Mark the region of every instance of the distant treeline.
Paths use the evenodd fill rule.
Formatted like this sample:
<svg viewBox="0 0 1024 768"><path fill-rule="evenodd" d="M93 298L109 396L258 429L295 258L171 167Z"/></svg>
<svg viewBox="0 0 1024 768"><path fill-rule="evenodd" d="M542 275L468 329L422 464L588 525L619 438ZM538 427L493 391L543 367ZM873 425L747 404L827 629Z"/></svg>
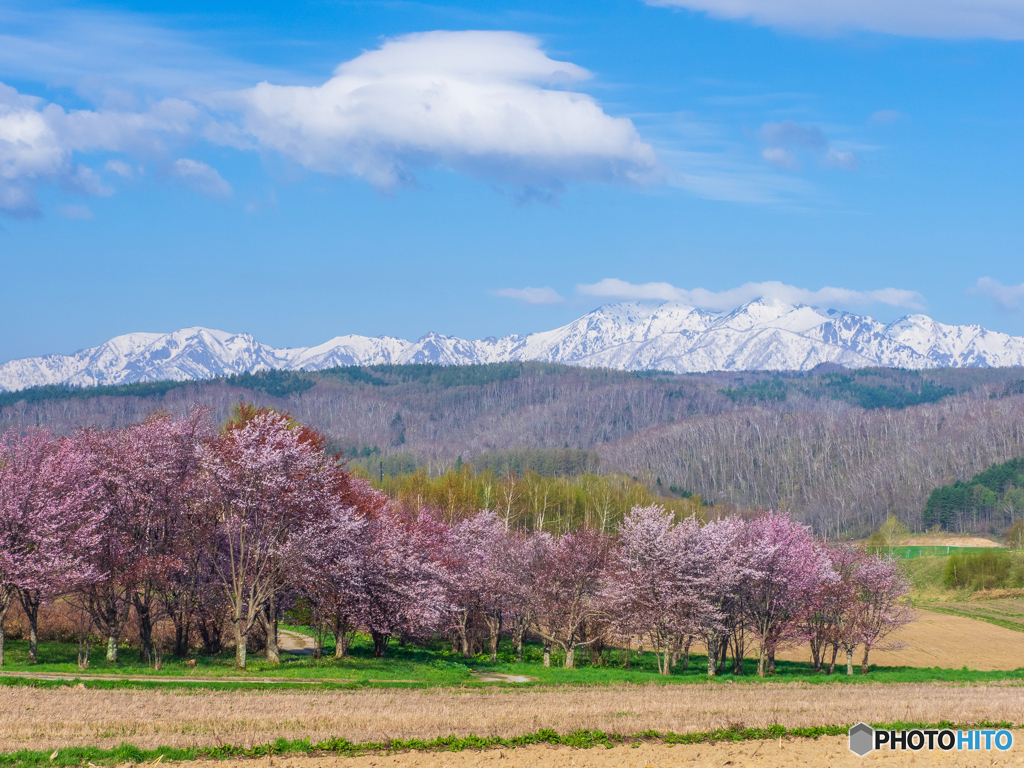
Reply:
<svg viewBox="0 0 1024 768"><path fill-rule="evenodd" d="M117 385L77 386L59 384L36 386L10 392L0 392L0 408L21 402L34 403L50 400L85 399L100 397L142 397L161 396L172 390L192 385L224 383L230 386L279 398L309 390L322 380L336 381L343 384L388 387L410 384L442 389L464 386L480 386L519 378L524 372L558 374L568 370L588 370L593 378L636 378L647 379L674 375L664 371L623 372L604 369L579 369L558 364L534 362L510 362L461 366L430 364L347 366L311 371L264 370L198 380L143 382Z"/></svg>
<svg viewBox="0 0 1024 768"><path fill-rule="evenodd" d="M637 506L661 505L681 520L693 514L704 520L707 511L699 494L684 499L664 497L656 494L634 479L623 475L599 475L588 473L575 476L543 476L531 470L521 474L511 470L501 476L488 469L478 472L468 462L432 478L424 467L407 474L385 475L382 484L378 475L366 475L362 464L353 468L353 475L367 477L372 484L399 502L402 507L410 511L426 508L439 511L449 523L463 519L480 510L490 510L516 529L549 531L557 534L586 527L607 532L614 531L629 510ZM732 509L716 509L716 516Z"/></svg>
<svg viewBox="0 0 1024 768"><path fill-rule="evenodd" d="M886 408L897 410L926 403L936 402L945 397L957 394L957 390L951 387L939 385L923 377L920 372L897 369L890 371L865 369L846 373L825 373L818 379L785 379L778 377L738 387L722 389L722 393L734 402L785 402L791 392L797 392L816 400L827 398L846 401L868 410ZM888 384L866 383L872 379L889 379Z"/></svg>
<svg viewBox="0 0 1024 768"><path fill-rule="evenodd" d="M456 459L453 470L458 471L468 465L477 473L489 472L496 476L504 476L513 471L519 477L531 472L544 477L570 477L597 473L600 461L598 453L593 450L566 448L535 448L524 447L503 451L484 451L465 461L461 456ZM415 456L408 452L383 454L377 445L350 448L341 452L341 457L347 461L350 468L359 466L368 477L391 476L414 473L418 468ZM445 471L449 467L438 467L438 472L431 472L432 467L424 466L429 475Z"/></svg>
<svg viewBox="0 0 1024 768"><path fill-rule="evenodd" d="M923 514L924 527L938 526L947 530L963 531L976 528L978 522L988 522L1000 527L1012 523L1018 514L1024 510L1024 457L995 465L965 482L961 481L934 489L927 500Z"/></svg>

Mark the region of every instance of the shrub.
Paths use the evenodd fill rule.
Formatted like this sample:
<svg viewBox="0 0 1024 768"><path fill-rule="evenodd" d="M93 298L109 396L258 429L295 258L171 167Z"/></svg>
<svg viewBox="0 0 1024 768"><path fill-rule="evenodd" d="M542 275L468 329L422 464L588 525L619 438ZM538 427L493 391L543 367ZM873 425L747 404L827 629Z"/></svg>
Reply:
<svg viewBox="0 0 1024 768"><path fill-rule="evenodd" d="M952 588L967 588L973 590L1002 588L1006 586L1009 580L1012 563L1009 553L1004 550L994 549L983 552L967 554L954 554L949 557L946 568L945 577L946 586Z"/></svg>

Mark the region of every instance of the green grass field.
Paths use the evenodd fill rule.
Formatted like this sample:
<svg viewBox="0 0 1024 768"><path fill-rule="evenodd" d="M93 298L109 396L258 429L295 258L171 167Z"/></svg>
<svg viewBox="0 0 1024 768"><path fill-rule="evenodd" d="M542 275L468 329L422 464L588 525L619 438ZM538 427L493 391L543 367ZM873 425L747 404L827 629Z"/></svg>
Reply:
<svg viewBox="0 0 1024 768"><path fill-rule="evenodd" d="M560 658L554 654L551 668L542 667L542 648L534 643L526 645L524 662L516 663L511 646L502 644L497 663L484 656L467 659L451 652L450 643L435 643L428 647L401 646L393 641L386 659L372 659L370 638L357 637L348 658L333 659L331 642L326 643L327 656L321 660L284 653L280 664L270 664L261 657L251 657L248 671L238 672L233 667L233 656L229 651L217 657L196 657L196 667L188 667L183 660L165 659L161 672L137 661L138 651L123 647L118 664L108 664L99 656L85 673L78 670L76 645L52 642L40 643L38 664L28 664L26 641L9 641L1 685L67 685L68 680L38 680L27 675L60 674L79 678L86 687L120 687L149 688L175 686L221 689L262 689L398 687L403 688L454 687L504 687L580 685L605 685L617 683L696 683L706 681L706 656L693 654L686 672L678 665L670 676L658 675L654 655L631 653L629 669L625 668L625 650L607 651L601 665L591 666L584 657L578 669L562 669ZM834 676L815 674L808 663L778 661L775 681L826 683L1024 680L1024 669L1000 672L874 666L867 677L858 672L848 679L841 667ZM756 682L756 660L746 659L742 677L727 672L716 679L720 682ZM531 677L528 683L483 682L476 675L492 673ZM132 681L135 677L154 678Z"/></svg>

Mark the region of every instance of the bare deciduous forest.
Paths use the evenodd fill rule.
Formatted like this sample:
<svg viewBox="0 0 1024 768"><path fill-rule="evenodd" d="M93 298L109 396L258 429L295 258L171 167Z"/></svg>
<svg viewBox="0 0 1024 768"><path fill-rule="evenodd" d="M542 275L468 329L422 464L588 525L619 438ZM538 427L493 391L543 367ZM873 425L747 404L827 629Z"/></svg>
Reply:
<svg viewBox="0 0 1024 768"><path fill-rule="evenodd" d="M577 448L596 452L598 472L629 474L663 495L700 494L706 501L746 508L787 508L827 536L860 535L874 529L893 512L913 530L921 530L923 505L934 486L968 478L995 463L1024 456L1024 371L1017 369L949 369L921 372L878 369L855 371L822 367L806 374L755 372L672 376L583 369L536 363L447 368L429 365L331 369L314 373L257 373L204 382L108 387L93 391L52 388L0 395L0 429L42 425L59 433L90 425L107 426L138 422L157 408L181 414L192 402L205 403L222 419L240 399L284 409L327 434L334 448L369 468L398 472L420 467L435 475L464 462L494 467L495 457L524 449ZM998 531L1011 523L1010 514L984 522Z"/></svg>

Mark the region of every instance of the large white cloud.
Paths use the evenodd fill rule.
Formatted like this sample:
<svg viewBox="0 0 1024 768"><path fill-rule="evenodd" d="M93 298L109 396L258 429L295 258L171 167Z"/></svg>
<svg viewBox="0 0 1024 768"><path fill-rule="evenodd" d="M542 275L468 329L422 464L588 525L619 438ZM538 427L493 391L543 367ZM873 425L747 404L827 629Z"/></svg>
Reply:
<svg viewBox="0 0 1024 768"><path fill-rule="evenodd" d="M835 308L865 306L876 303L923 310L923 298L918 292L904 289L886 288L868 291L860 291L842 288L826 287L814 291L774 281L748 282L736 288L723 291L712 291L702 288L682 289L665 282L634 284L615 278L606 278L597 283L577 285L577 291L584 295L644 300L672 300L707 309L730 310L760 298L774 299L792 304L806 304L814 306Z"/></svg>
<svg viewBox="0 0 1024 768"><path fill-rule="evenodd" d="M910 36L949 38L990 38L1016 40L1024 39L1024 4L1019 0L645 0L650 5L676 7L706 13L716 18L749 20L757 24L813 33L830 33L846 30L858 30Z"/></svg>
<svg viewBox="0 0 1024 768"><path fill-rule="evenodd" d="M310 169L337 174L355 174L384 189L408 182L418 168L442 166L515 187L556 189L570 181L641 182L657 174L660 160L651 146L642 141L631 120L607 115L591 96L561 89L591 76L581 66L548 58L535 38L514 32L471 31L453 32L439 31L399 37L338 67L329 81L316 87L277 85L264 82L251 89L223 95L216 104L242 112L241 126L261 147L279 151Z"/></svg>

